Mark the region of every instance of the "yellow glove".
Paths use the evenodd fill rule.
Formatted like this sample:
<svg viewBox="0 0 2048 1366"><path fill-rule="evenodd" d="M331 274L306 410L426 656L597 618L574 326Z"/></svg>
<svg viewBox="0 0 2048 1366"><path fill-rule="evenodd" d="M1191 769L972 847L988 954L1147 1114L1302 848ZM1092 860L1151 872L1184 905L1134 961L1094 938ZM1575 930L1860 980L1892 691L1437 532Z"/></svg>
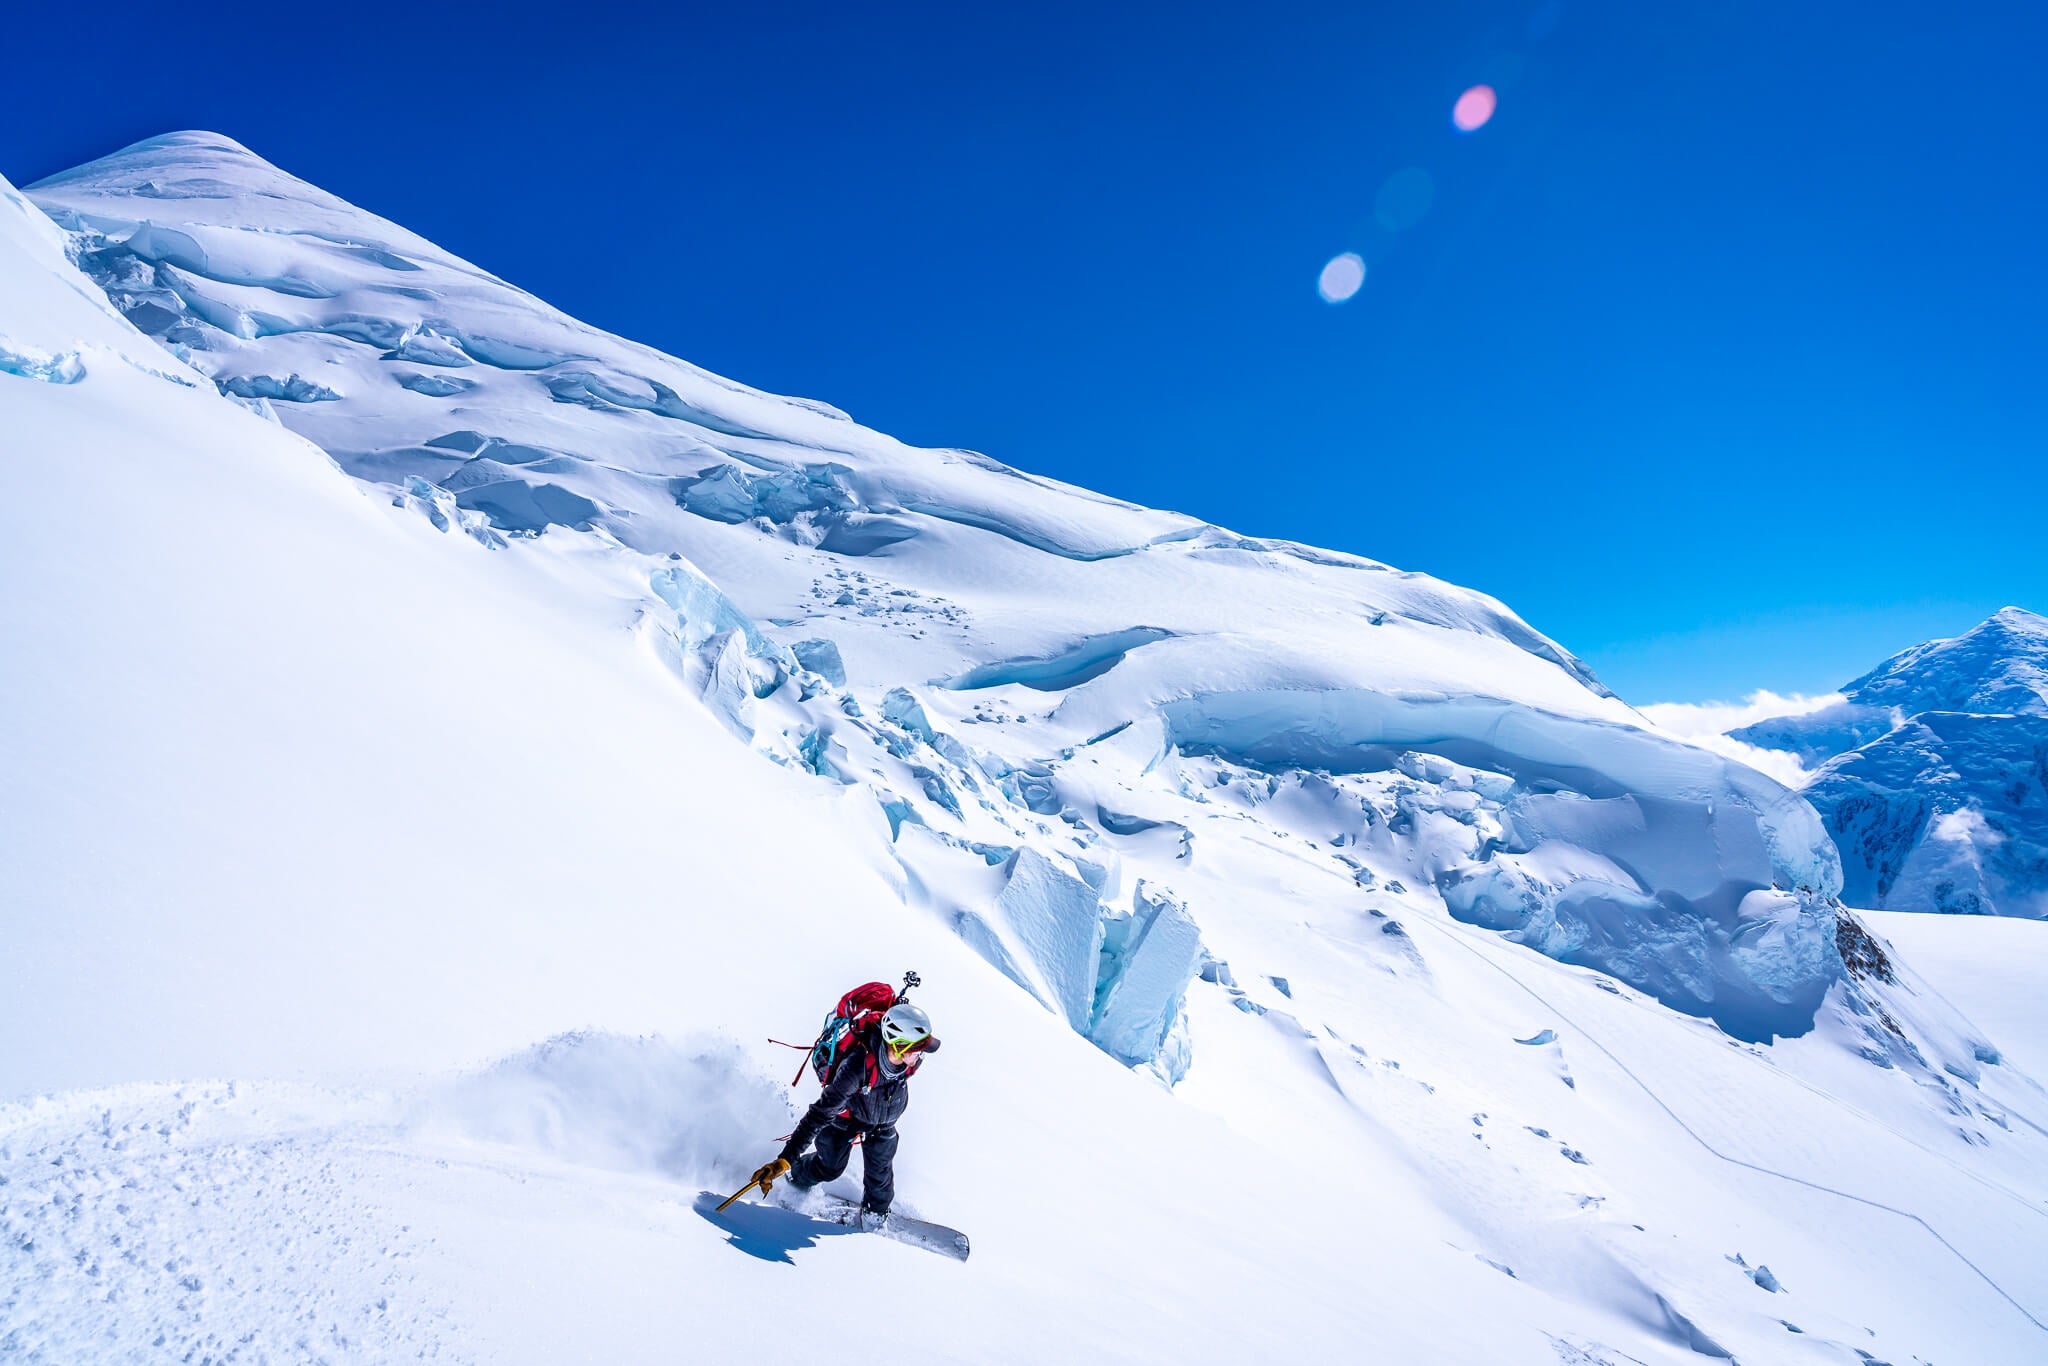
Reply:
<svg viewBox="0 0 2048 1366"><path fill-rule="evenodd" d="M784 1175L790 1170L790 1163L779 1156L753 1173L753 1183L758 1184L764 1196L769 1193L775 1180Z"/></svg>

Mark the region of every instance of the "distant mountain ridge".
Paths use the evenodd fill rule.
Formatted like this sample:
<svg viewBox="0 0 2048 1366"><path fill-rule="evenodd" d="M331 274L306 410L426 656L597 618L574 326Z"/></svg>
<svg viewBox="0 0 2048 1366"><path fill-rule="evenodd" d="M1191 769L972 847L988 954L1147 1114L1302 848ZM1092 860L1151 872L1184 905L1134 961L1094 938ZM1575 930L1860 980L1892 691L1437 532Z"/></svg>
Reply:
<svg viewBox="0 0 2048 1366"><path fill-rule="evenodd" d="M1844 701L1807 715L1766 720L1729 732L1738 740L1822 765L1804 792L1825 820L1843 858L1844 897L1853 904L1885 909L2048 918L2048 617L2008 606L1960 636L1923 643L1901 652L1843 688Z"/></svg>
<svg viewBox="0 0 2048 1366"><path fill-rule="evenodd" d="M1842 690L1851 701L1872 706L1894 706L1909 716L1924 711L2048 715L2048 618L2018 607L2007 606L1959 637L1928 642L1902 652Z"/></svg>

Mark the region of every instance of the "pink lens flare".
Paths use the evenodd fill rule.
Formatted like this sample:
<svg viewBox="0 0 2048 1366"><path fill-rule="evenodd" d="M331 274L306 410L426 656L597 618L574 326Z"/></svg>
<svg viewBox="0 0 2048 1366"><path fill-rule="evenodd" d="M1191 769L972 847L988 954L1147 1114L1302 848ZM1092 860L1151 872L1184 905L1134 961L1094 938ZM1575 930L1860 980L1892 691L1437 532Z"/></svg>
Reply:
<svg viewBox="0 0 2048 1366"><path fill-rule="evenodd" d="M1452 112L1452 121L1455 127L1462 132L1470 133L1485 125L1495 113L1498 97L1492 87L1481 83L1468 89L1457 99Z"/></svg>

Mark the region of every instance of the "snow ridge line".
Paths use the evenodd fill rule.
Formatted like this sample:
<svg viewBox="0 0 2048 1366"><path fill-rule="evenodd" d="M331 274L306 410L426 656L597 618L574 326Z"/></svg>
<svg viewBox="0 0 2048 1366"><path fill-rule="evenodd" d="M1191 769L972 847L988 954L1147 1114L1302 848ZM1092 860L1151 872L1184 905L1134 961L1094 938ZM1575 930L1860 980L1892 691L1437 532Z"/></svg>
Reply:
<svg viewBox="0 0 2048 1366"><path fill-rule="evenodd" d="M1494 969L1573 1028L1642 1090L1646 1096L1707 1153L1727 1163L1901 1217L1916 1223L2040 1331L2048 1334L2048 1324L2031 1312L1990 1275L1918 1214L1723 1153L1702 1137L1673 1110L1646 1082L1609 1050L1599 1038L1528 985L1455 934L1444 931L1444 936Z"/></svg>

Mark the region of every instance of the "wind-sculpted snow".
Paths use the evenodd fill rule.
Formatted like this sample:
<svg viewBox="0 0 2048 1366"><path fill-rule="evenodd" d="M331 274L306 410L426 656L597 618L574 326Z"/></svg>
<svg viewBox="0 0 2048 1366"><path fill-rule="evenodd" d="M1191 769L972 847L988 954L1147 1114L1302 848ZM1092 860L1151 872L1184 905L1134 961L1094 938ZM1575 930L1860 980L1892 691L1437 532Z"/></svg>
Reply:
<svg viewBox="0 0 2048 1366"><path fill-rule="evenodd" d="M1263 768L1369 772L1395 768L1448 793L1434 801L1418 790L1402 814L1403 833L1422 841L1429 823L1442 827L1430 872L1451 912L1561 960L1597 967L1687 1013L1709 1016L1735 1037L1758 1039L1804 1032L1839 970L1828 901L1841 886L1834 851L1810 808L1767 778L1710 753L1625 729L1577 723L1482 698L1413 701L1364 692L1299 694L1262 692L1191 698L1164 708L1171 743ZM1436 767L1408 756L1425 754L1451 761Z"/></svg>
<svg viewBox="0 0 2048 1366"><path fill-rule="evenodd" d="M1041 691L1057 692L1078 686L1104 674L1122 662L1131 650L1174 634L1156 627L1138 627L1083 638L1048 656L996 661L976 667L944 683L946 687L961 691L994 687L1015 683Z"/></svg>

